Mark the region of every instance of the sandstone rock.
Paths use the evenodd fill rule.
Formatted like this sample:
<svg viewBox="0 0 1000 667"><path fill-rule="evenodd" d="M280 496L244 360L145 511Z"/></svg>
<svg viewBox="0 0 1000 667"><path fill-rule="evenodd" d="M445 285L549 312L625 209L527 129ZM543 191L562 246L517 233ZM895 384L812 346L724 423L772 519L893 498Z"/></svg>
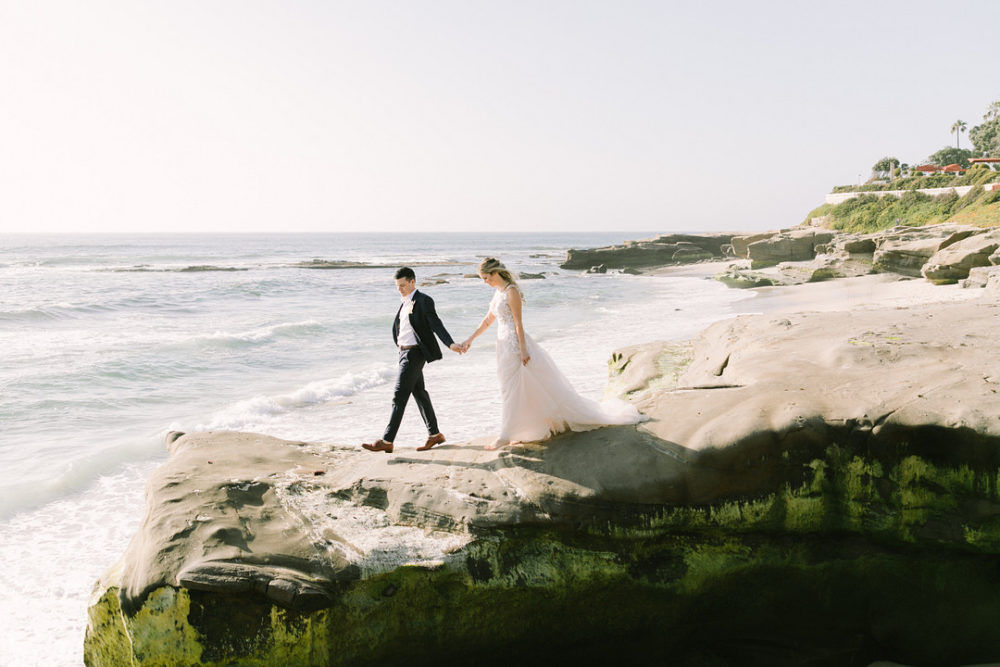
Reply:
<svg viewBox="0 0 1000 667"><path fill-rule="evenodd" d="M721 256L722 252L722 246L719 247L719 251L715 253L707 251L701 247L695 244L687 242L680 242L676 244L677 250L670 256L673 263L689 263L710 260Z"/></svg>
<svg viewBox="0 0 1000 667"><path fill-rule="evenodd" d="M944 249L954 244L964 240L972 236L984 233L987 230L954 225L951 232L947 234L941 244L939 249Z"/></svg>
<svg viewBox="0 0 1000 667"><path fill-rule="evenodd" d="M693 352L691 344L687 342L658 342L623 348L614 352L609 362L609 373L611 380L604 394L613 396L634 398L652 391L661 391L674 389L681 374L690 363Z"/></svg>
<svg viewBox="0 0 1000 667"><path fill-rule="evenodd" d="M773 286L778 282L775 277L752 271L748 269L736 267L729 267L724 271L716 275L715 279L732 288L742 289Z"/></svg>
<svg viewBox="0 0 1000 667"><path fill-rule="evenodd" d="M750 244L755 242L764 240L775 236L775 232L767 232L758 234L743 236L734 236L731 242L733 253L736 257L744 259L748 258L747 251Z"/></svg>
<svg viewBox="0 0 1000 667"><path fill-rule="evenodd" d="M829 231L820 231L810 228L799 228L786 231L766 239L750 243L747 248L747 255L751 260L751 268L756 269L776 265L781 262L812 260L815 256L815 246L828 243L834 238L836 233Z"/></svg>
<svg viewBox="0 0 1000 667"><path fill-rule="evenodd" d="M913 277L920 277L922 267L933 254L937 252L941 244L941 240L937 238L923 238L915 240L904 241L888 240L874 253L873 269L878 272L891 272Z"/></svg>
<svg viewBox="0 0 1000 667"><path fill-rule="evenodd" d="M699 235L667 234L650 239L627 242L621 245L592 249L572 249L568 251L566 260L561 266L562 268L584 270L596 265L603 264L609 269L637 268L661 266L711 259L721 259L723 255L722 246L731 243L732 234L711 234Z"/></svg>
<svg viewBox="0 0 1000 667"><path fill-rule="evenodd" d="M992 266L976 267L970 269L969 277L959 282L963 288L982 288L995 289L1000 288L1000 266Z"/></svg>
<svg viewBox="0 0 1000 667"><path fill-rule="evenodd" d="M872 273L872 263L865 258L838 252L838 255L823 255L806 262L783 262L774 267L757 270L752 270L736 265L730 266L723 272L716 275L715 279L733 288L748 288L793 285L839 278L854 277Z"/></svg>
<svg viewBox="0 0 1000 667"><path fill-rule="evenodd" d="M913 277L921 277L921 269L931 256L938 251L973 235L982 233L983 229L951 224L940 224L920 227L897 227L874 234L869 237L878 245L874 255L874 271L879 272L891 272Z"/></svg>
<svg viewBox="0 0 1000 667"><path fill-rule="evenodd" d="M542 273L534 273L520 272L517 277L522 280L530 280L545 279L545 275Z"/></svg>
<svg viewBox="0 0 1000 667"><path fill-rule="evenodd" d="M668 346L624 350L611 362L619 384L652 419L639 427L612 427L487 453L481 442L448 444L420 454L401 447L391 456L247 434L207 433L168 438L171 457L148 482L148 514L125 555L95 589L85 643L86 664L427 664L447 656L453 664L508 664L519 661L724 664L755 646L767 646L766 664L867 664L879 659L922 664L983 663L1000 654L1000 587L995 574L1000 545L1000 419L997 415L1000 369L993 343L1000 302L976 302L887 310L740 317L715 324L696 339L687 367Z"/></svg>
<svg viewBox="0 0 1000 667"><path fill-rule="evenodd" d="M987 232L970 236L945 246L930 257L921 270L922 276L938 284L950 284L969 277L970 268L991 266L990 256L1000 247L1000 231L992 230Z"/></svg>
<svg viewBox="0 0 1000 667"><path fill-rule="evenodd" d="M853 254L873 254L876 249L876 245L874 240L867 236L845 239L842 247L845 252Z"/></svg>
<svg viewBox="0 0 1000 667"><path fill-rule="evenodd" d="M817 256L814 260L803 264L811 272L806 282L817 282L821 280L836 278L850 278L872 273L872 261L861 253L853 253L841 252ZM780 264L779 269L783 268L785 264Z"/></svg>

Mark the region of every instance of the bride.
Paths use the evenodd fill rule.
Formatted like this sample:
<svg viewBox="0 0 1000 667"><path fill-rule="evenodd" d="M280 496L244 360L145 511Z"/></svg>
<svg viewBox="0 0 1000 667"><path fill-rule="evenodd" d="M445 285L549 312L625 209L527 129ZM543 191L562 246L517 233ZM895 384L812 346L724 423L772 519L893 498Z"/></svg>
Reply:
<svg viewBox="0 0 1000 667"><path fill-rule="evenodd" d="M484 282L495 289L488 312L476 330L461 346L467 351L473 341L496 321L498 325L497 338L497 368L502 400L502 410L500 436L485 449L494 449L521 442L542 440L552 435L566 430L581 431L608 425L634 424L643 419L634 407L622 401L599 403L578 394L550 357L524 330L522 319L523 293L511 272L496 258L488 257L480 263L478 273Z"/></svg>

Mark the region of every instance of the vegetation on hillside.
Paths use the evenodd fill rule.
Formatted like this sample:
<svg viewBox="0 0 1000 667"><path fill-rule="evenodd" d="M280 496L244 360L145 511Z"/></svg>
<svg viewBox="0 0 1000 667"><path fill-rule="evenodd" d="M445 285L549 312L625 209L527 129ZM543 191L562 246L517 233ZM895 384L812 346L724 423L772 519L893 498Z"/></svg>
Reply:
<svg viewBox="0 0 1000 667"><path fill-rule="evenodd" d="M838 186L833 189L833 193L862 191L869 192L895 190L910 190L945 187L958 187L966 185L984 185L990 183L1000 183L1000 171L996 171L984 166L974 166L961 175L953 173L938 173L925 176L917 174L885 182L870 182L860 186Z"/></svg>
<svg viewBox="0 0 1000 667"><path fill-rule="evenodd" d="M980 184L960 198L954 191L934 196L914 191L906 192L900 197L889 195L863 194L836 205L824 204L811 212L806 221L823 216L827 217L827 226L843 231L869 233L899 225L916 226L939 223L947 221L978 226L1000 226L1000 190L987 191Z"/></svg>
<svg viewBox="0 0 1000 667"><path fill-rule="evenodd" d="M817 217L826 217L826 226L849 232L872 232L900 225L919 226L947 221L978 226L1000 226L1000 189L993 189L992 185L1000 183L1000 168L995 170L985 165L969 165L969 159L975 157L1000 157L1000 101L995 101L987 108L983 123L971 128L968 133L973 149L959 148L960 135L968 127L964 121L958 120L950 128L956 139L956 146L947 146L929 156L925 162L939 166L958 164L967 171L963 174L951 173L936 173L926 176L911 170L911 166L893 157L884 157L873 166L873 179L864 185L837 186L832 192L863 192L872 194L863 194L836 205L824 204L811 212L805 222ZM919 192L918 189L970 186L974 188L962 197L953 191L934 196ZM901 196L873 194L892 190L906 191Z"/></svg>

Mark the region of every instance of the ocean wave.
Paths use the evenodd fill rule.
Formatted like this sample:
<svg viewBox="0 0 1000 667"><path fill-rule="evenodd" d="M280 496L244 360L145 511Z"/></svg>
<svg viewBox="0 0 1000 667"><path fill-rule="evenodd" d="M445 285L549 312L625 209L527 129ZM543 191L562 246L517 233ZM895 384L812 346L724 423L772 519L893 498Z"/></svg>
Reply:
<svg viewBox="0 0 1000 667"><path fill-rule="evenodd" d="M293 337L299 335L319 332L325 329L323 324L314 320L306 320L298 322L283 323L248 331L233 333L220 331L210 334L196 336L185 340L181 344L233 347L251 346L269 342L284 337Z"/></svg>
<svg viewBox="0 0 1000 667"><path fill-rule="evenodd" d="M208 422L196 426L194 430L246 430L261 429L269 419L300 409L355 395L372 388L386 384L395 378L397 370L395 366L384 365L367 371L348 373L339 377L310 383L290 393L271 396L258 396L235 403L213 415Z"/></svg>
<svg viewBox="0 0 1000 667"><path fill-rule="evenodd" d="M78 304L60 303L37 307L4 311L0 311L0 322L19 322L50 321L70 319L78 319L93 315L102 314L115 311L115 306L108 304Z"/></svg>
<svg viewBox="0 0 1000 667"><path fill-rule="evenodd" d="M153 294L142 294L122 297L103 302L77 303L61 302L9 310L0 310L0 322L20 322L76 320L134 310L145 310L189 312L192 299L184 300Z"/></svg>
<svg viewBox="0 0 1000 667"><path fill-rule="evenodd" d="M137 265L130 267L118 267L95 269L98 271L120 273L190 273L213 272L239 272L250 271L249 267L216 266L214 265L192 265L181 267L158 267L150 265Z"/></svg>
<svg viewBox="0 0 1000 667"><path fill-rule="evenodd" d="M0 479L0 521L14 514L77 493L105 475L118 471L125 465L146 461L161 456L166 429L153 435L139 436L108 441L104 446L87 448L81 446L57 459L49 457L44 465L34 462L22 462L17 471L11 464Z"/></svg>
<svg viewBox="0 0 1000 667"><path fill-rule="evenodd" d="M85 611L94 581L124 553L144 514L143 487L155 463L129 464L119 472L104 475L81 491L0 522L0 561L5 564L4 581L6 590L15 594L0 596L0 617L4 617L4 639L0 646L0 664L21 666L76 667L83 665L82 642L86 621ZM32 556L45 553L44 559Z"/></svg>
<svg viewBox="0 0 1000 667"><path fill-rule="evenodd" d="M470 262L457 260L452 258L430 259L425 259L421 261L413 261L412 258L409 262L393 261L363 261L341 260L330 260L318 258L310 260L305 260L288 266L292 268L315 269L384 269L397 268L403 264L413 267L460 266L471 264Z"/></svg>

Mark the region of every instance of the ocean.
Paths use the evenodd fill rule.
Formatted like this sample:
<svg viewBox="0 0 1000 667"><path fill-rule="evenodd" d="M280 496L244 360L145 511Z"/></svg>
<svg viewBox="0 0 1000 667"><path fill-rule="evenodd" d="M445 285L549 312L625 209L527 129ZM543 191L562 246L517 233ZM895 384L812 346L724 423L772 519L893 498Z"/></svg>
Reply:
<svg viewBox="0 0 1000 667"><path fill-rule="evenodd" d="M389 415L396 360L390 328L398 302L392 267L412 265L420 289L432 296L445 326L456 340L466 339L485 315L492 291L473 275L481 257L495 255L516 271L545 276L525 281L525 327L549 352L581 393L600 399L607 379L607 360L616 348L649 341L688 339L713 321L733 315L751 295L702 278L580 274L558 268L568 248L595 247L653 235L643 232L542 234L0 235L0 563L0 665L80 665L89 596L98 577L118 560L144 514L144 480L167 457L163 438L170 430L242 430L294 439L354 445L380 437ZM426 366L425 376L442 431L452 443L496 433L500 414L492 331L485 333L465 356L446 351L444 360ZM403 449L420 445L427 436L416 407L411 404L395 444ZM305 268L315 260L380 265L384 268Z"/></svg>

